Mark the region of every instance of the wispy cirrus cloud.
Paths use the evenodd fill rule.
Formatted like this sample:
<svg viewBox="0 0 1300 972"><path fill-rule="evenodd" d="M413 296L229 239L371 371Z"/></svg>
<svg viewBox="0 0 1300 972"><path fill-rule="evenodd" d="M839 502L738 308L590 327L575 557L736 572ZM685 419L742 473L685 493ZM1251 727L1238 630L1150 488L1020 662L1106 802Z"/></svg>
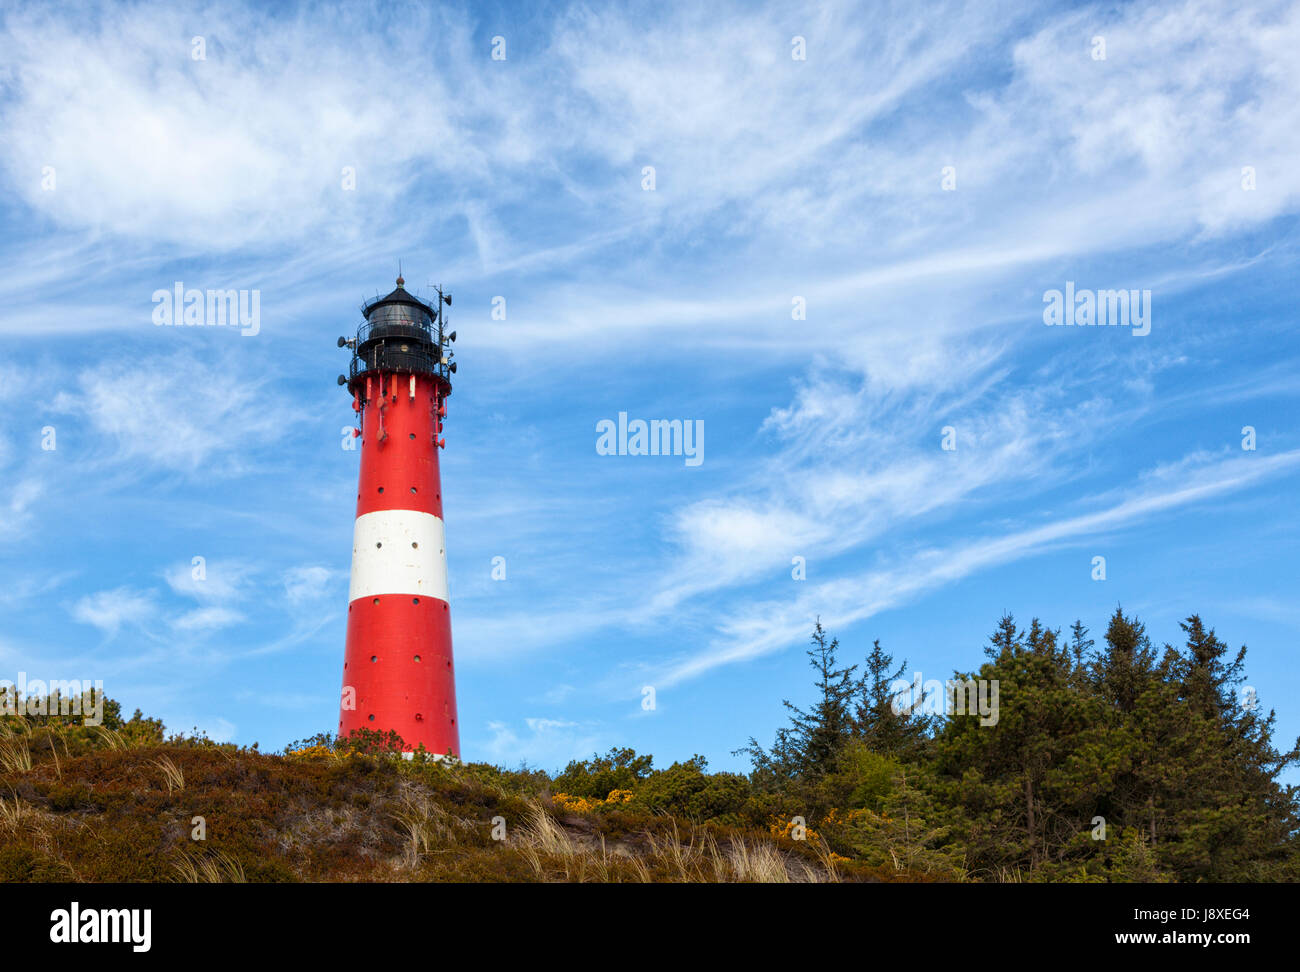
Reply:
<svg viewBox="0 0 1300 972"><path fill-rule="evenodd" d="M79 622L93 626L112 637L125 625L137 625L143 623L156 615L158 608L156 601L151 593L126 587L120 587L115 589L100 591L79 599L72 607L72 617Z"/></svg>
<svg viewBox="0 0 1300 972"><path fill-rule="evenodd" d="M1081 514L1001 535L961 542L946 548L926 548L886 568L809 585L797 598L755 601L720 624L722 636L706 651L667 664L654 673L651 680L663 687L702 675L719 666L741 662L775 651L806 636L811 619L819 615L830 628L847 626L988 568L1038 554L1056 545L1097 536L1106 531L1241 490L1300 468L1300 449L1268 457L1247 457L1180 463L1178 482L1169 482L1170 470L1155 471L1156 486L1128 496L1109 508Z"/></svg>
<svg viewBox="0 0 1300 972"><path fill-rule="evenodd" d="M173 592L195 598L202 602L218 601L229 602L237 600L247 592L256 570L253 564L237 561L218 560L209 562L206 558L196 557L187 564L177 564L165 569L164 578Z"/></svg>
<svg viewBox="0 0 1300 972"><path fill-rule="evenodd" d="M539 767L563 767L569 760L589 757L602 742L598 726L562 719L538 717L527 717L519 723L493 722L487 726L491 735L484 749L489 758L497 762L515 765L522 763Z"/></svg>
<svg viewBox="0 0 1300 972"><path fill-rule="evenodd" d="M801 641L813 614L845 627L1001 565L1026 565L1118 523L1144 536L1213 502L1279 502L1293 480L1295 332L1271 295L1294 276L1300 122L1299 14L1291 3L1156 2L1122 7L958 4L861 12L822 5L620 8L565 5L537 14L470 5L393 11L381 4L314 6L312 18L220 0L185 12L157 4L7 11L0 29L0 177L4 182L0 327L16 350L0 367L0 403L59 426L60 451L38 456L31 422L0 431L0 572L55 572L74 549L85 578L56 589L74 603L70 643L138 626L145 654L118 660L144 697L172 701L175 650L211 686L231 660L268 678L291 665L307 699L333 699L343 627L356 455L338 447L349 404L331 385L359 297L388 287L400 258L411 281L453 284L462 363L443 461L458 668L474 680L465 738L493 758L559 761L600 747L612 724L591 700L633 670L743 706L718 671ZM621 411L706 419L710 457L691 479L620 459L592 465L591 419ZM1041 294L1067 280L1154 289L1158 317L1149 338L1043 329ZM188 285L260 288L266 325L257 340L150 325L150 293L179 279ZM224 692L230 725L256 728L281 717L260 699ZM1286 599L1261 576L1223 576L1224 599ZM1221 452L1245 424L1260 427L1260 453L1229 464ZM1286 530L1261 531L1248 544L1289 565ZM812 566L803 586L788 579L795 554ZM1170 583L1149 596L1171 604L1189 595ZM192 577L192 557L208 551L207 580ZM508 581L488 574L495 555L509 559ZM494 34L506 35L508 60L490 58ZM956 452L938 447L942 427L955 428ZM806 40L807 61L790 58L793 36ZM489 316L496 295L509 299L506 319ZM207 58L190 58L192 36L203 35ZM548 719L517 716L540 700ZM45 620L13 609L32 631Z"/></svg>
<svg viewBox="0 0 1300 972"><path fill-rule="evenodd" d="M250 451L265 448L304 417L289 397L271 387L271 374L242 369L229 357L220 353L204 357L197 349L144 360L117 359L100 363L77 374L75 387L54 397L53 410L82 419L89 428L96 451L87 450L82 462L98 461L105 465L233 478L247 468Z"/></svg>
<svg viewBox="0 0 1300 972"><path fill-rule="evenodd" d="M239 612L229 608L211 605L188 611L172 620L172 625L176 630L187 633L206 633L221 630L237 624L244 620L244 616Z"/></svg>

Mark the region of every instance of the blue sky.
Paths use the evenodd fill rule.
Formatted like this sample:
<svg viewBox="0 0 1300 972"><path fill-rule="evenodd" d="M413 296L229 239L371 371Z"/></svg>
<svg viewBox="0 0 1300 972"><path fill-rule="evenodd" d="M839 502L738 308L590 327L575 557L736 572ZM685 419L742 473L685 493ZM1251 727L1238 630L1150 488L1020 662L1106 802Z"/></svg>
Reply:
<svg viewBox="0 0 1300 972"><path fill-rule="evenodd" d="M361 299L390 290L400 258L410 288L449 288L460 370L449 408L443 478L462 741L467 758L550 767L619 744L654 754L659 765L702 752L716 769L745 766L731 751L782 724L781 698L808 699L804 644L818 614L855 661L875 639L930 679L972 666L1002 612L1063 627L1080 617L1099 637L1117 603L1140 616L1159 645L1195 610L1232 645L1249 645L1249 682L1277 713L1283 742L1300 734L1298 476L1297 213L1300 209L1300 8L1286 4L969 5L872 11L830 5L342 6L167 5L8 7L0 17L0 327L7 349L0 368L0 664L5 677L102 679L110 695L181 728L274 749L336 722L358 460L340 433L353 422L334 338L356 327ZM260 291L260 329L154 326L152 294L174 285ZM1151 328L1043 326L1044 295L1070 281L1079 288L1151 291ZM704 458L597 455L596 424L618 416L704 421Z"/></svg>

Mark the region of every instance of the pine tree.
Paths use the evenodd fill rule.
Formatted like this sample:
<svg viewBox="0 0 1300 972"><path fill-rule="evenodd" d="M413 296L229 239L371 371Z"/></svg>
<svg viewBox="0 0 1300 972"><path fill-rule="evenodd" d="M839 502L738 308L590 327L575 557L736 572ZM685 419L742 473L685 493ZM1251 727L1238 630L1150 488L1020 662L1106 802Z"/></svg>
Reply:
<svg viewBox="0 0 1300 972"><path fill-rule="evenodd" d="M1172 680L1185 723L1181 746L1186 772L1181 784L1164 795L1172 830L1166 843L1156 849L1185 880L1236 881L1296 879L1294 834L1299 826L1294 788L1278 786L1277 776L1300 758L1300 739L1288 754L1277 751L1272 742L1276 714L1270 710L1266 717L1253 693L1242 698L1236 689L1244 680L1245 646L1234 653L1194 614L1181 625L1187 637L1183 652L1173 652Z"/></svg>
<svg viewBox="0 0 1300 972"><path fill-rule="evenodd" d="M1138 620L1126 618L1118 606L1110 621L1105 637L1106 646L1094 666L1095 680L1102 695L1123 713L1131 712L1138 697L1154 673L1154 653L1144 627Z"/></svg>
<svg viewBox="0 0 1300 972"><path fill-rule="evenodd" d="M1070 653L1057 647L1057 632L1034 620L1027 632L1018 631L1011 616L1002 617L985 650L991 661L962 679L976 678L999 685L999 710L996 725L983 725L976 716L950 716L936 738L938 772L947 801L955 806L954 827L961 831L974 860L995 868L1033 867L1058 857L1090 823L1090 812L1109 775L1105 745L1101 745L1101 706L1075 688Z"/></svg>
<svg viewBox="0 0 1300 972"><path fill-rule="evenodd" d="M1086 690L1088 686L1088 674L1093 658L1094 640L1088 637L1089 629L1077 618L1071 628L1071 639L1068 648L1070 659L1072 683L1078 690Z"/></svg>
<svg viewBox="0 0 1300 972"><path fill-rule="evenodd" d="M883 650L877 638L864 662L863 673L856 686L857 702L854 721L854 733L871 751L904 759L916 757L926 741L934 720L920 711L924 700L916 700L899 707L889 688L901 678L907 667L906 658L894 669L892 655Z"/></svg>
<svg viewBox="0 0 1300 972"><path fill-rule="evenodd" d="M1014 873L1042 880L1300 881L1300 788L1279 784L1279 774L1300 761L1300 740L1286 753L1274 746L1275 713L1265 714L1245 680L1246 648L1232 650L1194 614L1182 624L1186 644L1155 650L1142 622L1115 609L1099 650L1079 620L1067 640L1035 619L1022 631L1009 614L1002 617L984 649L987 660L977 671L956 678L999 685L996 719L953 712L943 719L892 710L889 689L905 670L875 641L859 676L837 664L838 644L817 623L808 655L817 676L815 701L806 711L787 701L791 723L778 731L770 754L750 739L754 784L764 784L764 812L786 811L838 821L839 834L854 848L926 866L959 862L974 877ZM858 815L831 814L832 808L861 810Z"/></svg>
<svg viewBox="0 0 1300 972"><path fill-rule="evenodd" d="M749 745L736 753L750 754L757 771L781 778L815 778L830 772L851 737L853 726L851 704L856 688L853 676L858 667L837 668L838 639L829 640L818 618L812 637L812 646L806 652L816 675L817 699L807 711L786 700L782 703L791 713L791 726L779 728L771 752L767 752L751 737Z"/></svg>

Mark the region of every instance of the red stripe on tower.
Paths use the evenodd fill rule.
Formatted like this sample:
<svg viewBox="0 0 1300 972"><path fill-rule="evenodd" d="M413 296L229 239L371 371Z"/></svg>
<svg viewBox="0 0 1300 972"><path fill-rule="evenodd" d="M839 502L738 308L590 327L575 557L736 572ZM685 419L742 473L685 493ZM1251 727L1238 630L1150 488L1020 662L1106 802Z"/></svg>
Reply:
<svg viewBox="0 0 1300 972"><path fill-rule="evenodd" d="M366 319L355 338L338 340L353 351L350 374L338 379L350 389L360 420L360 466L339 729L345 736L358 729L398 732L408 750L422 746L432 754L460 756L459 746L439 464L442 424L455 366L449 346L456 334L444 334L442 308L452 300L439 289L434 307L408 293L400 276L395 291L362 307Z"/></svg>

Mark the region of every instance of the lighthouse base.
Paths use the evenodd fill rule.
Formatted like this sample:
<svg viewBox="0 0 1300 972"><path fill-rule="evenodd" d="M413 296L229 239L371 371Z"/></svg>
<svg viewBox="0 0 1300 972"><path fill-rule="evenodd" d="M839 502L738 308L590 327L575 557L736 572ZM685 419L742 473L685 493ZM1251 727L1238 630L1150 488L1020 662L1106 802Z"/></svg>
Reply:
<svg viewBox="0 0 1300 972"><path fill-rule="evenodd" d="M349 606L343 699L339 728L343 737L361 728L381 733L394 731L401 737L405 749L413 750L421 746L430 754L460 756L455 696L449 608L446 601L436 597L391 594L356 599Z"/></svg>

